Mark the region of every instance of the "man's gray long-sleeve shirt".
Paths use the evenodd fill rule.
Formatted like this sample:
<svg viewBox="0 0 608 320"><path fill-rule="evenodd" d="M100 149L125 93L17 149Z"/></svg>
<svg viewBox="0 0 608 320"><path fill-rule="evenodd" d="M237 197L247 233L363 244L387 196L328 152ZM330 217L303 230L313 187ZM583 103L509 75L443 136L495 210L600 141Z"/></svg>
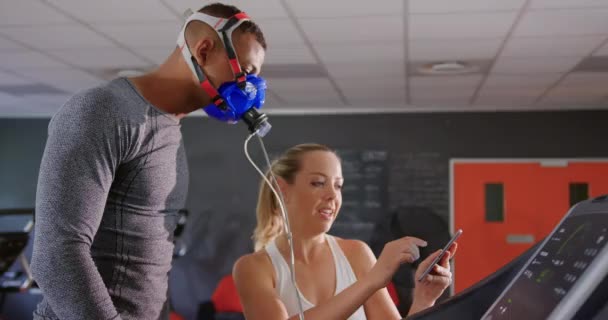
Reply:
<svg viewBox="0 0 608 320"><path fill-rule="evenodd" d="M34 319L156 319L168 317L166 307L168 279L173 250L173 234L177 221L177 213L185 204L188 185L188 168L178 119L152 106L139 94L127 79L120 78L101 86L84 91L71 98L50 121L48 138L40 169L36 199L36 222L32 272L45 297L34 313Z"/></svg>

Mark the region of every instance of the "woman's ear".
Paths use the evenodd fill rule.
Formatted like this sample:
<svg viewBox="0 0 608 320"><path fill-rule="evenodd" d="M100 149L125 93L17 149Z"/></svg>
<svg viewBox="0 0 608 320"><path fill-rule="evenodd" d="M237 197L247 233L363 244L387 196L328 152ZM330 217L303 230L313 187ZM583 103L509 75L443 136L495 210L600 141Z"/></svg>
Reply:
<svg viewBox="0 0 608 320"><path fill-rule="evenodd" d="M283 198L285 203L288 203L289 196L289 192L290 186L288 182L287 184L287 181L281 177L276 177L276 180L279 188L278 188L277 192L281 192Z"/></svg>

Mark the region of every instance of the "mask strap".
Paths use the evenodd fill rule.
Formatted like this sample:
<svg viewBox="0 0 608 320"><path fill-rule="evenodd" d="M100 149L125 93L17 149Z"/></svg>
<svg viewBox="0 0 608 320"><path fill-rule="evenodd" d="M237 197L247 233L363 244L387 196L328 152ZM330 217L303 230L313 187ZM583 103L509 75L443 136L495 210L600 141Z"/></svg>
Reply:
<svg viewBox="0 0 608 320"><path fill-rule="evenodd" d="M219 33L227 53L237 84L243 90L245 86L246 74L242 71L232 40L232 35L233 31L237 29L243 22L251 20L246 13L242 12L233 16L226 21L224 25L218 28Z"/></svg>
<svg viewBox="0 0 608 320"><path fill-rule="evenodd" d="M217 97L218 99L213 98L215 104L219 106L225 103L217 91L210 83L202 70L194 58L185 40L185 29L190 22L195 20L203 22L209 25L215 30L223 44L229 58L230 65L235 76L235 80L240 87L244 88L246 84L246 75L242 70L235 51L231 36L234 30L243 22L250 20L246 13L242 12L235 15L227 19L214 17L200 12L194 12L188 18L179 34L177 42L183 57L191 70L197 77L203 89L206 93L212 97Z"/></svg>
<svg viewBox="0 0 608 320"><path fill-rule="evenodd" d="M191 56L191 64L192 64L198 79L200 83L200 87L212 98L212 102L217 106L223 110L227 108L227 107L223 98L208 80L203 71L200 67L196 61L194 57Z"/></svg>

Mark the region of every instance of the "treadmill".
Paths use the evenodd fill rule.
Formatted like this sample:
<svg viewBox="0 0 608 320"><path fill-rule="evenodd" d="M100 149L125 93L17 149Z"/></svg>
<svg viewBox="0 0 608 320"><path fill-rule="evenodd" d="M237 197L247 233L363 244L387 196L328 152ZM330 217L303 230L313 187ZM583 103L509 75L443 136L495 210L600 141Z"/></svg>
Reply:
<svg viewBox="0 0 608 320"><path fill-rule="evenodd" d="M34 283L29 266L29 264L25 256L24 252L29 240L29 235L33 228L34 222L34 209L2 209L0 212L0 294L6 292L24 292L30 289ZM23 271L11 271L18 262Z"/></svg>
<svg viewBox="0 0 608 320"><path fill-rule="evenodd" d="M546 238L496 272L469 288L440 304L408 317L409 320L471 319L494 320L510 319L521 320L555 320L570 319L593 320L608 319L608 229L608 195L599 197L581 202L571 208L565 216Z"/></svg>

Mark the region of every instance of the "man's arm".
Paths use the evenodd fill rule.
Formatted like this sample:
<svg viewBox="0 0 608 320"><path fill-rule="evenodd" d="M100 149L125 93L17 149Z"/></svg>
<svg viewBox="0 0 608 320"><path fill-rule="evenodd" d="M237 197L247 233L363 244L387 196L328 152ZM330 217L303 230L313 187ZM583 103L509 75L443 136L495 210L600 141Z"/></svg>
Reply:
<svg viewBox="0 0 608 320"><path fill-rule="evenodd" d="M49 126L49 134L40 169L36 199L36 215L34 249L32 260L32 270L35 278L54 313L61 319L120 319L118 313L91 256L90 249L102 218L107 197L120 156L120 145L118 130L112 115L104 108L98 105L83 107L79 98L72 98L52 120Z"/></svg>

